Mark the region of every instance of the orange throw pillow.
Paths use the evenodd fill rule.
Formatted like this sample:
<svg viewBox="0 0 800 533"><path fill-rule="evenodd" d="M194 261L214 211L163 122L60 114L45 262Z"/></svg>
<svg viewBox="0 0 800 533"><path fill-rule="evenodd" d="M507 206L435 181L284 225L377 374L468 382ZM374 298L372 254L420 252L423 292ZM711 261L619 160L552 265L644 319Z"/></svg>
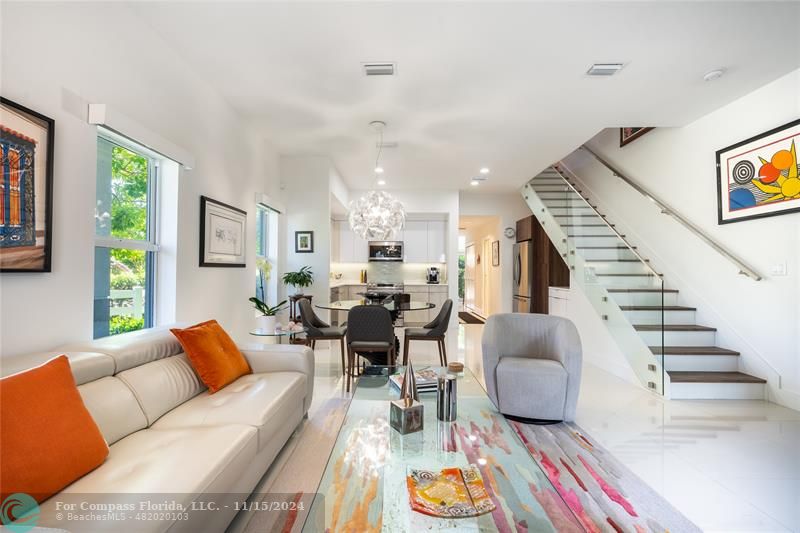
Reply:
<svg viewBox="0 0 800 533"><path fill-rule="evenodd" d="M0 501L9 495L18 492L27 493L40 503L103 463L110 451L97 425L86 407L78 390L66 355L61 355L38 367L0 379Z"/></svg>
<svg viewBox="0 0 800 533"><path fill-rule="evenodd" d="M176 337L182 346L189 360L200 378L212 393L216 392L243 375L251 373L251 369L245 358L233 341L216 320L211 320L183 329L174 328L170 330Z"/></svg>

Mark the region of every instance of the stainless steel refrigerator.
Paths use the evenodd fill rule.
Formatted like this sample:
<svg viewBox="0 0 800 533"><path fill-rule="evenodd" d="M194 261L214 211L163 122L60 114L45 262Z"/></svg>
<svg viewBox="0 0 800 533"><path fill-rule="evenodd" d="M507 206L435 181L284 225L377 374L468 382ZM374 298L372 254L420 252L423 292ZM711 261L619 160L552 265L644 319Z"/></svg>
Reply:
<svg viewBox="0 0 800 533"><path fill-rule="evenodd" d="M512 308L513 312L525 313L529 313L531 308L532 286L532 249L530 241L524 241L514 245L513 252L513 259L514 263L513 274L513 299Z"/></svg>

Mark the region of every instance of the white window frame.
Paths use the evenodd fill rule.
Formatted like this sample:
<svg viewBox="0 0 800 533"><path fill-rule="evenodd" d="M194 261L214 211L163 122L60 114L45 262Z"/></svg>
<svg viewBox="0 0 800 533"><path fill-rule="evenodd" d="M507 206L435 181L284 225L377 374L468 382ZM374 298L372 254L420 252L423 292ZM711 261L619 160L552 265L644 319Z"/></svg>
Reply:
<svg viewBox="0 0 800 533"><path fill-rule="evenodd" d="M143 251L147 253L152 253L146 280L147 285L145 293L145 316L151 319L149 324L145 319L145 329L158 323L156 312L157 307L155 302L158 292L158 261L160 248L159 243L160 218L159 185L161 177L161 167L164 156L111 130L98 126L97 131L97 137L102 138L127 150L148 157L148 183L146 217L147 236L145 240L131 239L123 239L107 236L98 236L95 232L94 248L125 249Z"/></svg>

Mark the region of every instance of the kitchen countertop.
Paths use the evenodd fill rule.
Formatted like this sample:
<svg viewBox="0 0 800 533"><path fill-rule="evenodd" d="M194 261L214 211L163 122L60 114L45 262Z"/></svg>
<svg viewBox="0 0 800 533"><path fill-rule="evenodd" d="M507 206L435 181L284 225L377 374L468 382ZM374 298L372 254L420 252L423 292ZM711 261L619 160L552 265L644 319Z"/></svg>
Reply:
<svg viewBox="0 0 800 533"><path fill-rule="evenodd" d="M355 282L356 281L340 280L330 280L330 288L337 288L345 286L353 286L366 287L367 284ZM439 286L446 287L448 283L430 284L423 281L407 281L403 283L406 286Z"/></svg>

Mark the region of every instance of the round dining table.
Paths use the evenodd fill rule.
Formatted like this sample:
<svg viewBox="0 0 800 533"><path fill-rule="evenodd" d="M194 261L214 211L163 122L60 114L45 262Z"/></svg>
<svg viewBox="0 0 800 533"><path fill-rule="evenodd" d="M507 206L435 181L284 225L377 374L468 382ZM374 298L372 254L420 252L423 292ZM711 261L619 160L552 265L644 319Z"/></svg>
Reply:
<svg viewBox="0 0 800 533"><path fill-rule="evenodd" d="M431 309L435 307L435 304L428 302L412 300L397 304L394 299L389 299L382 303L376 303L373 301L365 299L354 299L352 300L341 300L333 302L320 304L315 304L315 307L322 309L334 311L348 311L354 307L360 305L382 305L392 312L397 311L414 311Z"/></svg>

